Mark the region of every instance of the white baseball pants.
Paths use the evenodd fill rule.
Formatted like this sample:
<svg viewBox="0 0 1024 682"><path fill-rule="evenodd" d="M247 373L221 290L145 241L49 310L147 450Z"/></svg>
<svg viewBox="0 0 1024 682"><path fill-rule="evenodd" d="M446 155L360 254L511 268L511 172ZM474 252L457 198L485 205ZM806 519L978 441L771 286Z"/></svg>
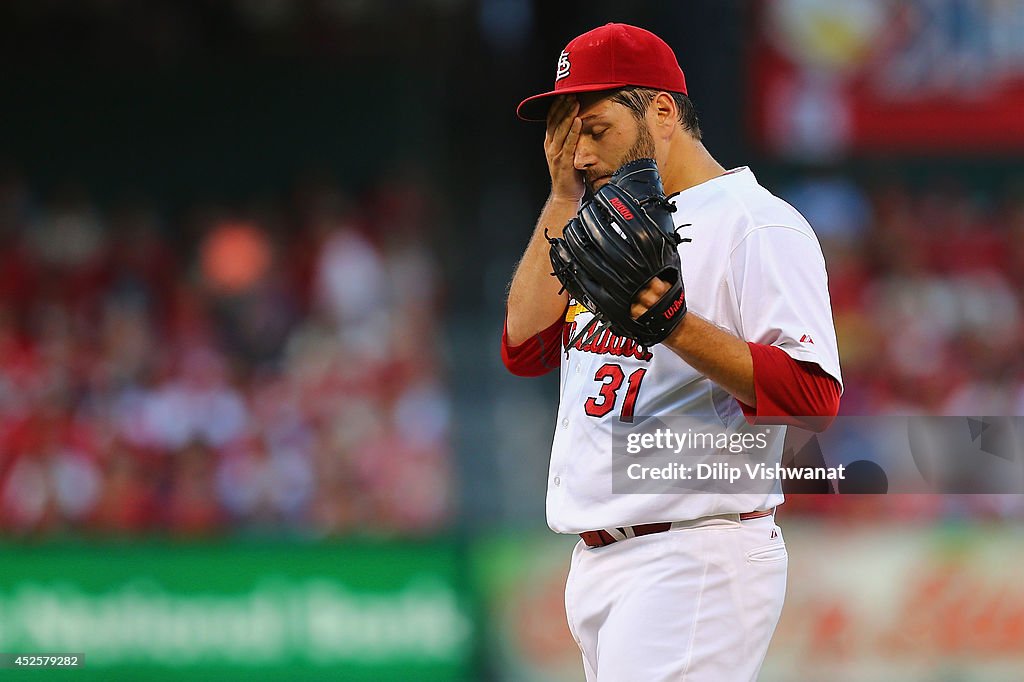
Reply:
<svg viewBox="0 0 1024 682"><path fill-rule="evenodd" d="M740 522L735 514L686 522L670 531L626 539L601 548L589 548L581 541L574 548L565 597L568 625L582 653L587 682L748 682L756 679L781 612L785 594L788 557L783 537L772 515Z"/></svg>

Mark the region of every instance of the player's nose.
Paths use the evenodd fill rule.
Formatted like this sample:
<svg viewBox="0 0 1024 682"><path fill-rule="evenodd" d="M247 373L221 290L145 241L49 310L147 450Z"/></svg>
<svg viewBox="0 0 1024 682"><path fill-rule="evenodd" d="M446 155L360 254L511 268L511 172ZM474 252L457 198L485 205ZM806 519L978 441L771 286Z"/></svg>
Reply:
<svg viewBox="0 0 1024 682"><path fill-rule="evenodd" d="M586 143L582 137L581 137L577 144L574 155L574 167L578 170L583 171L595 164L596 158L590 145Z"/></svg>

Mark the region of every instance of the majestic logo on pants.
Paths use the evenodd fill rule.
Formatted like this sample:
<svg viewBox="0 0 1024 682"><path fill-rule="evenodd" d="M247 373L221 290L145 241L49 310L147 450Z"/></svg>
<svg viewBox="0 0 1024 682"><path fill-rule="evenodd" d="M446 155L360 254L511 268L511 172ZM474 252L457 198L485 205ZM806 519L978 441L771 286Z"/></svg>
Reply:
<svg viewBox="0 0 1024 682"><path fill-rule="evenodd" d="M569 59L569 55L567 51L561 51L557 64L556 76L555 80L556 82L561 79L569 76L571 65Z"/></svg>

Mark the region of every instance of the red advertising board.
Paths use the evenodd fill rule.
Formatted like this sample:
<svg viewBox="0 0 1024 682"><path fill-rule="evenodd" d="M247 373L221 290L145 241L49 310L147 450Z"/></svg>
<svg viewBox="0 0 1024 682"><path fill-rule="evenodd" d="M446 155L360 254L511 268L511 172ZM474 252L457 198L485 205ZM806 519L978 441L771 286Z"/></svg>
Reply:
<svg viewBox="0 0 1024 682"><path fill-rule="evenodd" d="M985 0L767 0L757 4L750 68L752 95L751 120L755 136L766 150L786 156L818 158L850 153L948 153L979 152L1014 153L1024 150L1024 2L992 2Z"/></svg>

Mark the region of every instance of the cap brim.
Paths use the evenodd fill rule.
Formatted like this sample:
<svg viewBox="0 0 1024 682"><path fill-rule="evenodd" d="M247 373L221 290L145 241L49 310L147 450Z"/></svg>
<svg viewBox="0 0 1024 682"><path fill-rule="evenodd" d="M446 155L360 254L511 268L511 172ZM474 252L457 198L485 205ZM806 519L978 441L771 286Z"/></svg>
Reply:
<svg viewBox="0 0 1024 682"><path fill-rule="evenodd" d="M593 92L615 89L625 87L625 83L592 83L576 86L563 88L532 96L522 101L517 107L516 114L522 120L530 122L545 122L547 118L547 112L550 105L550 99L557 96L576 93Z"/></svg>

